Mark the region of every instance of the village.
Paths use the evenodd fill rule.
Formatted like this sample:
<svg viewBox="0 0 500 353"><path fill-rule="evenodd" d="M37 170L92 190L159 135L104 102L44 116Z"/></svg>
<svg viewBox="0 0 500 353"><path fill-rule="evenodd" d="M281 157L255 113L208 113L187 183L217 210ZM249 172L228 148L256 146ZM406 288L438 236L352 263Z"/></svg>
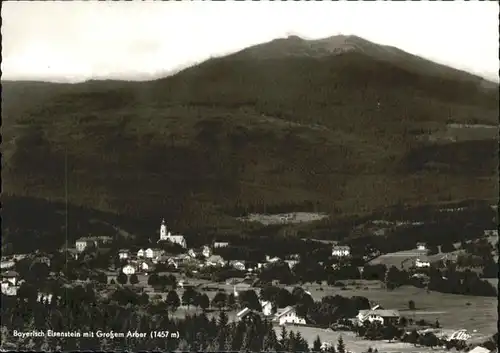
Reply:
<svg viewBox="0 0 500 353"><path fill-rule="evenodd" d="M300 331L312 347L315 338L322 340L321 350L328 351L340 337L350 349L393 351L402 348L395 343L399 339L399 345L421 345L420 351L437 346L460 349L473 348L474 343L486 341L492 333L488 324L478 331L476 322L459 327L457 322L442 310L446 305L418 309L419 303L434 295L432 272L460 259L455 248L447 253L445 248L432 251L425 242L416 242L414 249L388 254L376 252L362 254L362 261L352 253L351 246L340 242L317 243L329 247L328 260L314 264L314 259L302 259L298 252L282 257L267 255L259 262L223 257L232 246L231 241L217 241L191 249L184 236L171 233L163 219L159 228L159 235L155 244L148 243L142 248L122 248L113 250L113 236L89 236L77 238L73 247L62 247L58 256L51 254L12 255L2 258L2 295L10 297L18 297L30 280L24 271L35 271L38 302L50 302L57 293L49 289L42 281L55 281L64 286L95 284L95 292L104 298L111 296L114 289L125 288L139 296L147 297L146 302L165 302L172 315L181 317L200 310L213 316L222 310L226 312L230 321L250 321L256 318L271 321L277 333L285 326ZM298 274L304 264L312 266L329 266L334 279L304 279L294 282L286 279L289 273ZM497 230L485 229L483 239L499 239ZM85 263L89 268L85 271L76 268L78 263ZM68 262L75 268L74 273L67 272ZM397 300L393 300L398 291L402 291ZM464 296L449 294L463 300ZM380 277L375 275L383 266ZM334 311L327 305L335 305ZM374 333L369 327L377 327Z"/></svg>

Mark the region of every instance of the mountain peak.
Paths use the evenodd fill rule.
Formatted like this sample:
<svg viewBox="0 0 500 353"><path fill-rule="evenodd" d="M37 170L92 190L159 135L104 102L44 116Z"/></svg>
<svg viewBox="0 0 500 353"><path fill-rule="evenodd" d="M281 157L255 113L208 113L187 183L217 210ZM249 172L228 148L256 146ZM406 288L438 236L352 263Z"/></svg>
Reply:
<svg viewBox="0 0 500 353"><path fill-rule="evenodd" d="M273 59L293 56L296 57L322 57L339 54L347 52L354 51L369 53L378 48L384 47L376 44L355 35L344 35L342 34L321 39L313 39L311 40L302 38L296 35L292 35L248 48L238 53L240 55L247 55L257 59Z"/></svg>

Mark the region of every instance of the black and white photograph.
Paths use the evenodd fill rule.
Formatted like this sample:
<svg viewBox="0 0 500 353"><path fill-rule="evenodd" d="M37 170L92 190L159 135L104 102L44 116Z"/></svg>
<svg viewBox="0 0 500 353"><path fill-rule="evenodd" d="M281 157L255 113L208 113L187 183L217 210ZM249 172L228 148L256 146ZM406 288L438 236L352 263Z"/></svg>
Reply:
<svg viewBox="0 0 500 353"><path fill-rule="evenodd" d="M498 353L499 53L499 2L493 1L6 1L2 2L1 124L1 302L0 351L72 352L79 351L406 353Z"/></svg>

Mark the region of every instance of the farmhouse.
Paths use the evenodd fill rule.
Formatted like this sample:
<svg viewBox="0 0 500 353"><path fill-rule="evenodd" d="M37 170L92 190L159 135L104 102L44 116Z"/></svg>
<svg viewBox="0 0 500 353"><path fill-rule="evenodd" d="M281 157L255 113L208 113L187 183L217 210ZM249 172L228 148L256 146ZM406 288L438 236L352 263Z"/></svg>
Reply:
<svg viewBox="0 0 500 353"><path fill-rule="evenodd" d="M426 268L430 267L430 262L427 258L423 257L419 258L418 257L415 261L415 267L420 268Z"/></svg>
<svg viewBox="0 0 500 353"><path fill-rule="evenodd" d="M244 271L246 269L245 265L245 261L235 260L234 261L230 261L230 265L234 268L240 271Z"/></svg>
<svg viewBox="0 0 500 353"><path fill-rule="evenodd" d="M423 251L427 250L426 243L422 242L420 242L416 244L417 250L419 250Z"/></svg>
<svg viewBox="0 0 500 353"><path fill-rule="evenodd" d="M167 227L164 219L163 219L160 226L160 238L157 242L168 241L177 244L184 248L187 248L187 243L183 235L172 235L168 230L167 232Z"/></svg>
<svg viewBox="0 0 500 353"><path fill-rule="evenodd" d="M236 314L236 317L237 321L246 321L251 320L256 317L259 316L259 317L262 316L262 313L260 313L247 307L245 307L245 308Z"/></svg>
<svg viewBox="0 0 500 353"><path fill-rule="evenodd" d="M491 230L491 229L489 230L484 230L484 236L489 237L498 237L498 230L496 229Z"/></svg>
<svg viewBox="0 0 500 353"><path fill-rule="evenodd" d="M37 302L45 302L50 303L52 302L53 294L49 293L38 292L37 298Z"/></svg>
<svg viewBox="0 0 500 353"><path fill-rule="evenodd" d="M268 255L266 255L266 262L269 263L273 263L281 261L282 260L278 257L272 257L272 258Z"/></svg>
<svg viewBox="0 0 500 353"><path fill-rule="evenodd" d="M154 264L149 260L146 260L139 262L139 266L140 270L144 271L145 272L150 272L154 270Z"/></svg>
<svg viewBox="0 0 500 353"><path fill-rule="evenodd" d="M4 282L5 280L11 284L9 285L16 286L17 280L17 279L19 276L19 274L17 272L13 271L8 271L4 273L3 272L1 276Z"/></svg>
<svg viewBox="0 0 500 353"><path fill-rule="evenodd" d="M1 290L3 294L9 287L11 287L11 283L9 281L5 280L4 279L1 283Z"/></svg>
<svg viewBox="0 0 500 353"><path fill-rule="evenodd" d="M285 261L288 265L290 269L294 269L292 268L294 267L300 262L296 260L285 260Z"/></svg>
<svg viewBox="0 0 500 353"><path fill-rule="evenodd" d="M212 252L209 246L205 245L202 248L201 254L206 258L210 257L212 254Z"/></svg>
<svg viewBox="0 0 500 353"><path fill-rule="evenodd" d="M214 248L220 248L227 247L229 246L229 242L215 241L214 240L213 247Z"/></svg>
<svg viewBox="0 0 500 353"><path fill-rule="evenodd" d="M144 249L140 249L139 251L138 249L137 256L139 258L143 258L145 255L145 251Z"/></svg>
<svg viewBox="0 0 500 353"><path fill-rule="evenodd" d="M345 245L344 246L340 245L334 245L332 248L332 256L337 257L345 257L350 256L350 247Z"/></svg>
<svg viewBox="0 0 500 353"><path fill-rule="evenodd" d="M8 296L16 296L17 294L18 286L12 286L10 282L6 281L2 281L1 286L1 293Z"/></svg>
<svg viewBox="0 0 500 353"><path fill-rule="evenodd" d="M146 258L152 259L160 257L165 252L161 249L157 248L148 248L144 253Z"/></svg>
<svg viewBox="0 0 500 353"><path fill-rule="evenodd" d="M303 318L298 316L296 310L296 308L292 306L288 306L288 307L281 309L278 310L275 316L275 320L278 321L279 325L281 326L287 324L306 324L306 320Z"/></svg>
<svg viewBox="0 0 500 353"><path fill-rule="evenodd" d="M362 325L366 322L372 323L374 322L378 322L383 325L391 323L397 323L399 319L400 315L397 310L390 310L382 309L375 307L376 308L365 310L360 310L357 316L358 323Z"/></svg>
<svg viewBox="0 0 500 353"><path fill-rule="evenodd" d="M136 271L135 267L129 264L123 267L122 272L127 275L131 275L136 273Z"/></svg>
<svg viewBox="0 0 500 353"><path fill-rule="evenodd" d="M179 265L177 261L174 259L173 258L169 258L167 261L167 265L174 267L176 269L177 269Z"/></svg>
<svg viewBox="0 0 500 353"><path fill-rule="evenodd" d="M118 253L119 259L124 260L129 258L130 256L130 251L126 249L120 249Z"/></svg>
<svg viewBox="0 0 500 353"><path fill-rule="evenodd" d="M97 248L101 245L107 244L111 243L113 239L111 237L105 236L90 236L88 237L82 237L76 240L75 245L76 249L80 252L84 251L85 249L89 247L93 247Z"/></svg>
<svg viewBox="0 0 500 353"><path fill-rule="evenodd" d="M266 316L271 316L273 312L274 306L274 304L270 301L261 301L262 313Z"/></svg>
<svg viewBox="0 0 500 353"><path fill-rule="evenodd" d="M0 269L4 270L12 268L15 266L15 262L12 260L4 260L6 261L1 261L0 265Z"/></svg>
<svg viewBox="0 0 500 353"><path fill-rule="evenodd" d="M221 256L217 255L213 255L209 257L208 257L206 261L206 265L209 266L223 266L225 265L225 261L224 260Z"/></svg>
<svg viewBox="0 0 500 353"><path fill-rule="evenodd" d="M96 246L96 244L88 238L86 237L81 237L83 238L79 238L75 243L75 246L77 250L77 251L82 252L87 248L92 246Z"/></svg>

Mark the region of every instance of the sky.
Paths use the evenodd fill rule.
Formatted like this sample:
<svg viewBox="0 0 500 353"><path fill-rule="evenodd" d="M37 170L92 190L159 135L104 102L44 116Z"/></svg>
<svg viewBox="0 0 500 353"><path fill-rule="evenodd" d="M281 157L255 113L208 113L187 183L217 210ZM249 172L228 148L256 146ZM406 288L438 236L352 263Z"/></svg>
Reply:
<svg viewBox="0 0 500 353"><path fill-rule="evenodd" d="M496 1L406 2L329 2L233 2L192 1L172 2L133 1L129 2L46 2L10 1L2 4L2 79L71 82L108 78L133 80L160 77L215 56L226 55L250 46L294 34L306 39L318 39L340 34L359 36L376 43L394 46L425 58L498 81L499 59L498 5Z"/></svg>

